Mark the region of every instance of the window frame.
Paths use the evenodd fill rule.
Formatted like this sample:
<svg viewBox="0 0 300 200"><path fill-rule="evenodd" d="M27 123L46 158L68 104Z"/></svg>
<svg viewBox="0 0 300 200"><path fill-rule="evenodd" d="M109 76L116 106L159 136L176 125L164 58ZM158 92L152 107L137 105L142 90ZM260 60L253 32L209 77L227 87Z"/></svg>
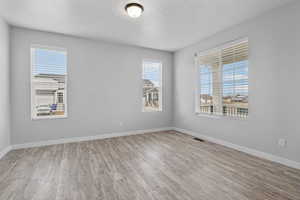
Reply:
<svg viewBox="0 0 300 200"><path fill-rule="evenodd" d="M53 46L34 44L33 43L30 47L30 95L31 101L30 99L31 105L31 120L35 120L52 119L63 119L68 117L68 100L67 96L68 84L68 52L67 48ZM66 66L65 85L65 90L64 92L65 96L64 101L65 99L64 111L64 115L58 115L40 116L36 116L34 110L34 100L33 102L34 95L33 84L32 77L33 79L34 58L35 54L34 49L39 49L37 48L53 51L62 52L65 54L66 58Z"/></svg>
<svg viewBox="0 0 300 200"><path fill-rule="evenodd" d="M152 113L163 112L164 106L163 107L163 102L164 94L163 96L164 86L164 78L163 71L164 73L163 66L163 62L161 60L151 59L143 59L142 62L142 71L141 75L142 95L142 112L145 113ZM157 110L145 110L143 99L143 79L144 69L144 65L146 62L155 63L159 63L160 65L160 94L159 105L159 109Z"/></svg>
<svg viewBox="0 0 300 200"><path fill-rule="evenodd" d="M195 95L195 100L194 104L195 108L194 111L197 116L210 118L213 119L219 119L221 118L239 120L245 120L249 118L250 114L249 110L250 106L249 96L249 84L250 86L249 79L249 70L250 60L249 62L250 55L249 38L247 37L241 37L243 38L236 39L229 41L217 46L198 52L194 54L194 58L195 72L196 70L195 77L195 84L196 86L194 91ZM246 117L232 116L225 115L217 113L212 113L212 114L201 112L200 111L200 102L199 91L201 87L200 82L201 80L199 75L200 71L200 67L198 62L198 58L202 56L204 56L212 52L215 52L242 42L247 41L249 46L248 47L248 114ZM220 79L222 79L222 84L223 82L223 74L222 72Z"/></svg>

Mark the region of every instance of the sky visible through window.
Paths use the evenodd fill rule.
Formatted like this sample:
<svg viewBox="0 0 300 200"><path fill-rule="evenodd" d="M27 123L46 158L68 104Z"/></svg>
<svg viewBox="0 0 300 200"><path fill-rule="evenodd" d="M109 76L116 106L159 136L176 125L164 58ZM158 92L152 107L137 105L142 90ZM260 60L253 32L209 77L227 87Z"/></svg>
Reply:
<svg viewBox="0 0 300 200"><path fill-rule="evenodd" d="M223 96L228 96L241 95L248 96L248 60L244 60L246 61L242 61L223 65ZM213 73L210 66L206 65L207 66L202 66L200 69L201 78L200 79L200 93L203 94L212 95L213 89L212 83L213 83L212 77L212 73Z"/></svg>
<svg viewBox="0 0 300 200"><path fill-rule="evenodd" d="M199 80L200 80L200 84L201 88L200 89L200 93L203 94L212 95L212 70L210 66L206 65L200 68L200 76L201 76Z"/></svg>
<svg viewBox="0 0 300 200"><path fill-rule="evenodd" d="M223 65L223 96L244 95L248 96L248 61L242 61L240 62L239 62Z"/></svg>
<svg viewBox="0 0 300 200"><path fill-rule="evenodd" d="M45 49L38 48L34 48L34 59L33 57L34 65L33 73L34 75L41 74L49 74L62 75L66 75L66 71L67 57L65 52L63 51L57 51Z"/></svg>
<svg viewBox="0 0 300 200"><path fill-rule="evenodd" d="M160 85L160 78L161 76L160 71L161 63L145 62L144 61L143 78L145 80L149 80L157 87L161 86Z"/></svg>

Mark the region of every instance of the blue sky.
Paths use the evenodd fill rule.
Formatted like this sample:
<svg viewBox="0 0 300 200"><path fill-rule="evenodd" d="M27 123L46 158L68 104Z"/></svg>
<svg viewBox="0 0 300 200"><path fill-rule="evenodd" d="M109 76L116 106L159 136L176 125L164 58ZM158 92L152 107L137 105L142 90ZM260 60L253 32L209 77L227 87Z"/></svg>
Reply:
<svg viewBox="0 0 300 200"><path fill-rule="evenodd" d="M143 79L147 79L153 82L157 87L160 86L160 82L159 84L160 78L160 68L161 64L159 63L146 62L144 63L143 72Z"/></svg>
<svg viewBox="0 0 300 200"><path fill-rule="evenodd" d="M63 52L56 51L44 49L36 48L34 50L34 56L35 54L34 61L34 68L33 73L36 74L66 74L66 69L67 57L65 53Z"/></svg>
<svg viewBox="0 0 300 200"><path fill-rule="evenodd" d="M248 61L242 61L240 62L239 62L223 65L223 96L236 95L238 94L243 95L248 95ZM207 94L212 95L212 74L209 66L207 67L201 67L200 70L201 77L200 82L201 87L200 90L201 94Z"/></svg>

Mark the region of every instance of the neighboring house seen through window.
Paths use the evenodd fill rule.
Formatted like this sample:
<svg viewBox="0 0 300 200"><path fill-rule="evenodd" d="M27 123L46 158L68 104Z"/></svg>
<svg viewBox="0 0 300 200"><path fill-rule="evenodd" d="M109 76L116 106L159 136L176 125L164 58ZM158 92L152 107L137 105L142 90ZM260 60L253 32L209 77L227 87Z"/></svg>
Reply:
<svg viewBox="0 0 300 200"><path fill-rule="evenodd" d="M162 111L162 64L161 62L149 61L144 61L143 64L143 111L145 112L149 112Z"/></svg>
<svg viewBox="0 0 300 200"><path fill-rule="evenodd" d="M242 40L205 52L196 57L196 63L198 72L197 76L198 82L196 92L196 112L199 113L228 116L239 117L244 118L248 116L248 40Z"/></svg>
<svg viewBox="0 0 300 200"><path fill-rule="evenodd" d="M67 116L66 94L67 82L67 52L63 49L44 47L36 46L32 46L31 51L31 99L32 119L54 118L65 117Z"/></svg>

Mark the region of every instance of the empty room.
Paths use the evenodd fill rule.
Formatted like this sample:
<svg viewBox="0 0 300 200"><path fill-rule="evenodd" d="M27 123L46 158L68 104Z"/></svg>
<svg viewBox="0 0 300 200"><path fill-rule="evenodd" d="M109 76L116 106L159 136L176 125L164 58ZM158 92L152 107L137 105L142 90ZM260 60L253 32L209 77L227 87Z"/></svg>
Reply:
<svg viewBox="0 0 300 200"><path fill-rule="evenodd" d="M300 200L300 24L300 1L295 0L66 0L0 0L0 200Z"/></svg>

